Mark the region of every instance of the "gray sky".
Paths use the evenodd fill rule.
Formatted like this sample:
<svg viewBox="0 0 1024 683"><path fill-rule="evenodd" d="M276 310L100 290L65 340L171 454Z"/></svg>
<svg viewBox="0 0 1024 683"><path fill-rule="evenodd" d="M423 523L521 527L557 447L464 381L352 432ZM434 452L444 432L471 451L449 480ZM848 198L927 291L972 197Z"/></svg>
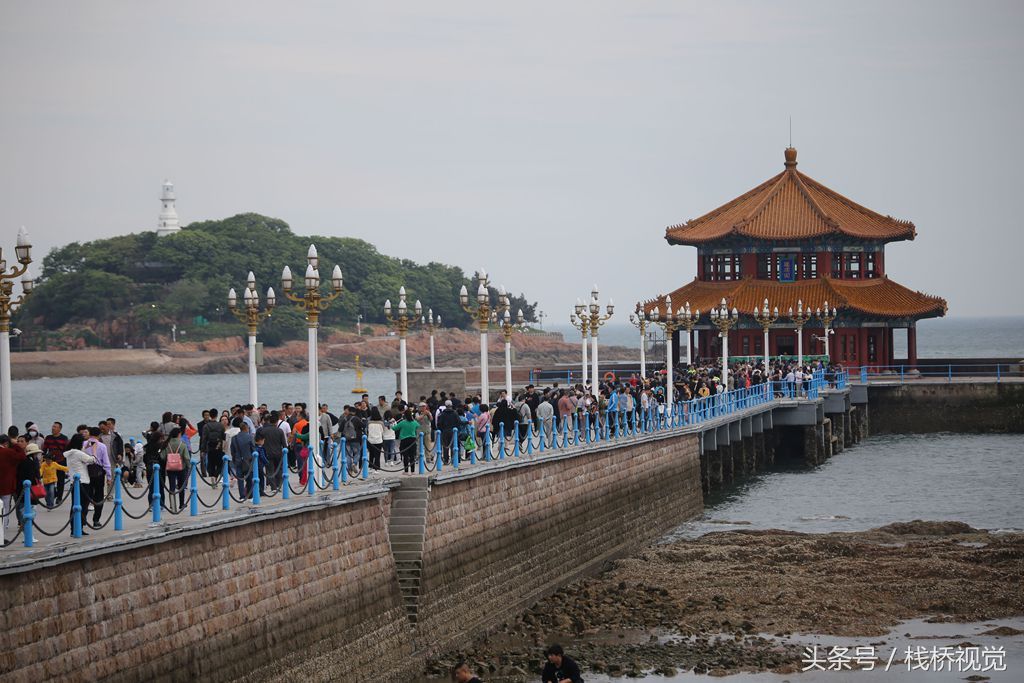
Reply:
<svg viewBox="0 0 1024 683"><path fill-rule="evenodd" d="M782 170L790 115L801 170L869 208L916 222L918 240L888 247L886 271L902 284L948 298L951 315L1024 313L1020 296L1024 225L1019 211L1024 14L1021 3L875 2L469 2L5 2L0 7L0 233L8 250L23 223L43 250L66 243L155 227L162 179L175 181L183 222L254 211L286 219L296 232L358 236L397 256L487 268L494 278L562 319L595 280L625 314L636 300L675 288L694 277L696 251L664 242L664 226L705 213Z"/></svg>

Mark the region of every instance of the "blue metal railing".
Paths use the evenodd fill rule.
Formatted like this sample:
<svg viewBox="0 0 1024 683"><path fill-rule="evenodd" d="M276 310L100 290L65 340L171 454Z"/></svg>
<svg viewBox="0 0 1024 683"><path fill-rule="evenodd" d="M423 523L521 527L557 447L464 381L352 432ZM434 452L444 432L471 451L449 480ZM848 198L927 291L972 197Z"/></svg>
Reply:
<svg viewBox="0 0 1024 683"><path fill-rule="evenodd" d="M589 411L513 424L510 431L503 422L493 429L489 424L482 435L473 434L472 442L461 440L457 429L452 432L450 460L443 460L441 432L435 432L433 449L426 447L424 434L418 435L418 467L421 474L430 469L441 472L449 466L456 470L469 465L535 456L572 449L584 450L607 443L635 439L647 434L684 430L714 419L726 417L780 400L814 400L827 386L846 387L847 372L837 372L828 376L821 369L803 381L772 381L666 405L651 401L646 409L602 410L591 407ZM245 480L246 473L234 472L230 457L224 455L218 477L202 479L215 492L212 501L204 501L198 487L198 462L193 460L185 490L190 505L170 505L180 492L165 488L159 463L151 466L149 506L137 515L122 501L122 493L145 503L145 493L135 497L121 487L121 470L115 472L114 530L123 530L122 514L137 520L150 516L153 524L163 523L162 514L197 516L201 507L231 510L231 501L261 506L277 495L284 499L305 494L311 496L365 480L370 476L365 435L350 453L345 440L325 441L322 459L312 454L297 460L305 480L298 489L292 489L287 448L278 467L263 466L258 453L252 453L248 485L240 487L238 498L231 492L229 475ZM76 474L72 483L72 537L82 537L86 490ZM26 533L26 545L39 539ZM27 524L39 524L27 513Z"/></svg>
<svg viewBox="0 0 1024 683"><path fill-rule="evenodd" d="M866 383L872 380L899 381L900 383L924 379L932 381L939 380L951 382L957 379L982 379L1000 382L1008 378L1024 378L1024 362L1016 363L991 362L987 363L953 363L939 364L924 362L919 362L914 365L903 364L854 366L849 371L860 377L860 382Z"/></svg>

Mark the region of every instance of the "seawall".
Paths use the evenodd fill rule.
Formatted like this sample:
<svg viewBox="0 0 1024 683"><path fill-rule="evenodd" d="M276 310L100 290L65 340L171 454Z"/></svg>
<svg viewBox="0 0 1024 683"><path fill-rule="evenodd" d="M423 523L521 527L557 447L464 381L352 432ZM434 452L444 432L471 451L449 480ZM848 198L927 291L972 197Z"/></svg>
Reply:
<svg viewBox="0 0 1024 683"><path fill-rule="evenodd" d="M1024 382L961 382L909 382L902 384L868 384L868 397L871 413L871 434L951 432L970 433L1024 433Z"/></svg>
<svg viewBox="0 0 1024 683"><path fill-rule="evenodd" d="M499 623L576 576L599 570L606 560L638 549L703 508L697 435L654 434L581 452L550 453L539 459L510 459L484 467L432 475L426 502L417 627L399 581L389 526L399 491L397 481L344 501L325 495L278 513L232 519L230 523L173 534L157 528L97 550L82 544L73 554L51 549L24 563L0 568L0 623L8 639L0 654L0 680L21 682L60 681L326 681L349 680L407 680L421 671L426 654Z"/></svg>

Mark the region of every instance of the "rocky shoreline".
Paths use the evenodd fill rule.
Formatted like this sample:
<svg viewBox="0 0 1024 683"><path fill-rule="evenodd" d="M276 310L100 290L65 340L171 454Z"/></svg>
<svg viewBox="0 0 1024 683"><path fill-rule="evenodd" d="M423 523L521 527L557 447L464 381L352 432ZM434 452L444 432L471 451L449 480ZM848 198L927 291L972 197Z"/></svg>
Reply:
<svg viewBox="0 0 1024 683"><path fill-rule="evenodd" d="M12 372L14 379L37 379L45 377L72 377L118 375L181 374L242 374L248 371L247 352L241 337L230 337L200 342L168 342L158 349L83 349L60 351L23 352L12 354ZM360 336L349 332L330 331L320 343L319 360L322 370L354 368L357 356L363 368L393 368L398 365L399 341L397 336ZM545 367L579 363L579 346L565 342L559 333L515 334L512 344L515 366ZM479 333L446 328L435 333L435 355L438 366L474 368L479 365ZM305 372L306 366L306 341L291 341L277 347L265 347L260 372L267 373ZM425 367L430 364L429 337L421 332L408 336L407 351L410 367ZM601 356L605 361L636 360L637 350L623 347L601 346ZM499 367L504 361L503 346L492 338L490 359L493 367Z"/></svg>
<svg viewBox="0 0 1024 683"><path fill-rule="evenodd" d="M543 647L550 642L561 642L588 671L635 678L649 672L668 676L683 671L721 675L745 671L800 672L803 648L788 639L794 634L822 634L837 637L882 637L901 621L926 616L937 622L973 622L1024 615L1024 534L994 534L957 522L915 522L892 524L865 532L812 534L775 530L743 530L711 533L701 537L653 546L632 557L613 562L600 576L576 581L465 648L440 655L428 662L427 677L440 677L455 660L470 660L488 681L536 681Z"/></svg>

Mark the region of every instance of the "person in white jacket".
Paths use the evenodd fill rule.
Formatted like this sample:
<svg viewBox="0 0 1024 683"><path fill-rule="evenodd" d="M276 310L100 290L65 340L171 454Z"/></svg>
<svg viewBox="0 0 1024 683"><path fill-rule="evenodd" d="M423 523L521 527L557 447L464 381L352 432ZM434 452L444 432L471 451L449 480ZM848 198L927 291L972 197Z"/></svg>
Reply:
<svg viewBox="0 0 1024 683"><path fill-rule="evenodd" d="M81 450L85 440L80 434L76 434L69 440L69 449L64 454L68 468L67 480L72 490L70 494L74 493L74 476L79 475L79 497L81 512L83 535L89 535L85 531L88 525L86 520L90 501L89 490L90 479L87 466L96 462L95 458ZM71 508L71 514L74 514L72 503Z"/></svg>

